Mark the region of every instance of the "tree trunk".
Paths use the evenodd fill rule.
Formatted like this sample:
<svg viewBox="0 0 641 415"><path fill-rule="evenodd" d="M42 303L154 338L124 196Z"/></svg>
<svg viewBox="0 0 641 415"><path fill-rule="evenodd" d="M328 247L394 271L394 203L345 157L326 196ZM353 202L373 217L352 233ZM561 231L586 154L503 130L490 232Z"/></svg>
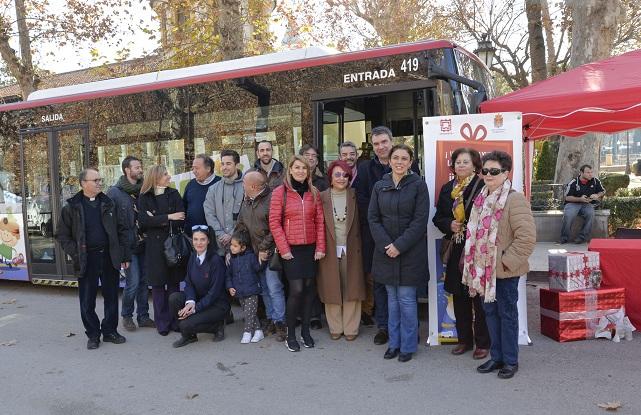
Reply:
<svg viewBox="0 0 641 415"><path fill-rule="evenodd" d="M244 56L243 30L243 21L241 13L242 6L240 0L219 0L219 7L218 30L220 37L220 49L223 60L229 60L239 58Z"/></svg>
<svg viewBox="0 0 641 415"><path fill-rule="evenodd" d="M604 59L610 56L617 27L617 22L621 15L621 6L619 0L565 0L572 11L572 37L570 63L571 69L586 63ZM590 133L577 138L562 137L560 143L556 166L555 183L568 183L571 179L579 174L579 167L584 164L590 164L597 175L598 175L602 134Z"/></svg>
<svg viewBox="0 0 641 415"><path fill-rule="evenodd" d="M525 6L528 23L528 35L529 33L528 44L531 58L532 78L533 83L547 78L547 70L545 52L545 44L543 35L542 18L542 13L541 0L525 0Z"/></svg>
<svg viewBox="0 0 641 415"><path fill-rule="evenodd" d="M554 34L552 21L550 16L548 4L547 0L540 0L541 4L542 19L542 23L545 35L545 39L547 55L547 76L552 76L556 75L557 69L557 58L555 50Z"/></svg>
<svg viewBox="0 0 641 415"><path fill-rule="evenodd" d="M20 88L23 100L26 100L30 93L37 89L37 78L33 70L29 30L26 21L26 12L24 0L15 0L15 7L18 30L18 37L21 54L20 58L10 44L10 27L2 27L0 34L0 55L4 61L10 74L15 78Z"/></svg>

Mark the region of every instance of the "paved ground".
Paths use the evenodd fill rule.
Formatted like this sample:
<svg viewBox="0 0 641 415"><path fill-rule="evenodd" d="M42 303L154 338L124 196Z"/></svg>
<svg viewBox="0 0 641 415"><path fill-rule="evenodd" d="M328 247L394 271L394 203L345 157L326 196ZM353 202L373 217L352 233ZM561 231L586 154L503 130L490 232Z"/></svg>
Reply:
<svg viewBox="0 0 641 415"><path fill-rule="evenodd" d="M269 338L256 345L240 345L241 322L227 328L228 339L215 345L209 335L202 335L199 342L177 350L170 347L177 334L163 338L150 329L125 334L128 340L124 345L103 344L96 352L86 350L74 289L43 287L0 281L0 343L18 341L14 346L0 345L0 414L217 414L225 412L237 414L263 413L336 414L446 414L597 414L606 412L596 404L619 400L623 405L618 414L641 414L641 336L637 334L632 342L588 341L560 344L539 334L538 315L538 282L528 285L530 333L534 345L521 347L520 364L521 370L514 379L507 381L474 372L478 363L468 355L456 357L449 353L451 346L431 347L421 345L415 359L405 364L381 359L386 347L372 345L373 329L366 329L355 343L330 341L327 331L315 332L317 348L294 354ZM423 316L421 333L425 339L426 324Z"/></svg>

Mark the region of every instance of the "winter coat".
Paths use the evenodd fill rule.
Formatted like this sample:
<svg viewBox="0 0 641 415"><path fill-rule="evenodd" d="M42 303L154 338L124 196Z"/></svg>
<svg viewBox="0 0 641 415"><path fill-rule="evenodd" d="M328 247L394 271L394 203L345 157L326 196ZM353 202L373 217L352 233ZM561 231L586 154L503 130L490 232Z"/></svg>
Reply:
<svg viewBox="0 0 641 415"><path fill-rule="evenodd" d="M179 282L185 278L185 266L181 266L170 268L166 265L164 254L164 242L169 235L170 223L173 231L178 232L184 225L184 221L168 221L168 214L179 212L184 212L183 202L177 190L168 187L163 194L156 196L153 189L139 196L138 202L139 218L139 224L145 235L145 269L149 284L153 286L160 286ZM146 212L150 212L154 216L151 216Z"/></svg>
<svg viewBox="0 0 641 415"><path fill-rule="evenodd" d="M230 263L226 272L226 289L233 288L236 290L235 296L239 298L244 298L253 295L258 295L262 293L259 276L258 273L263 269L266 264L261 265L256 254L248 247L244 252L236 255L231 255Z"/></svg>
<svg viewBox="0 0 641 415"><path fill-rule="evenodd" d="M376 156L373 159L364 161L357 165L357 175L355 180L352 185L356 190L358 208L360 215L363 263L365 273L370 273L372 268L372 259L374 254L375 244L371 234L368 222L368 209L373 189L375 184L382 179L384 175L390 171L389 165L382 165ZM413 163L411 168L415 173L419 174L418 163Z"/></svg>
<svg viewBox="0 0 641 415"><path fill-rule="evenodd" d="M137 198L137 196L128 193L117 185L113 185L106 193L109 198L115 203L119 216L126 227L127 231L127 245L132 254L140 254L144 248L140 237L139 236L138 227L136 223L137 218L137 214L135 210Z"/></svg>
<svg viewBox="0 0 641 415"><path fill-rule="evenodd" d="M393 181L391 173L387 173L374 187L368 211L368 218L371 232L375 242L375 249L372 266L372 274L376 282L387 285L423 287L429 279L427 255L427 239L426 235L429 213L429 197L427 185L418 174L413 173L404 176L396 187ZM385 252L385 247L391 243L401 252L396 258L389 257Z"/></svg>
<svg viewBox="0 0 641 415"><path fill-rule="evenodd" d="M529 271L529 264L528 260L533 251L536 244L536 229L531 209L529 203L523 194L518 192L511 192L508 197L498 226L497 241L496 278L507 278L524 275Z"/></svg>
<svg viewBox="0 0 641 415"><path fill-rule="evenodd" d="M445 234L444 238L448 239L452 239L453 233L451 230L451 223L455 220L452 212L453 202L451 195L454 184L454 180L452 180L442 186L438 199L436 208L436 212L433 218L433 223L439 230ZM464 295L467 293L467 287L462 284L462 275L459 266L459 261L465 245L465 238L460 242L453 245L448 263L444 265L446 275L444 285L445 290L451 294ZM469 218L472 207L472 201L482 189L484 185L483 181L479 176L475 176L463 192L464 204L469 204L466 210L466 218ZM476 182L478 182L473 194L472 191Z"/></svg>
<svg viewBox="0 0 641 415"><path fill-rule="evenodd" d="M265 189L253 199L245 198L241 207L236 227L247 229L251 237L252 249L257 253L261 251L266 251L273 253L275 246L273 236L269 228L269 215L272 192L270 188L265 186Z"/></svg>
<svg viewBox="0 0 641 415"><path fill-rule="evenodd" d="M65 253L72 258L74 272L78 278L84 277L87 265L87 253L84 211L82 204L83 193L80 191L70 198L62 209L60 218L55 235L56 240L60 243ZM109 245L109 251L112 264L115 269L120 269L121 263L131 261L127 229L124 219L119 216L116 206L112 200L102 192L95 196L100 200L101 208L102 223L108 237Z"/></svg>
<svg viewBox="0 0 641 415"><path fill-rule="evenodd" d="M273 158L274 162L272 169L267 176L267 184L270 189L274 189L279 186L283 183L283 176L285 168L281 162ZM260 171L265 172L261 167L261 162L258 158L254 165L254 171Z"/></svg>
<svg viewBox="0 0 641 415"><path fill-rule="evenodd" d="M207 225L213 229L217 239L226 234L231 235L234 229L237 217L240 210L244 195L242 172L238 170L236 179L231 180L224 178L210 187L205 198L203 206L207 223ZM222 256L225 255L226 247L219 246L217 253Z"/></svg>
<svg viewBox="0 0 641 415"><path fill-rule="evenodd" d="M361 242L360 236L361 231L357 207L355 189L347 188L347 208L346 227L347 231L346 244L347 250L343 257L347 262L347 273L346 294L341 293L341 281L339 271L339 262L336 251L336 240L333 209L331 197L331 188L321 193L321 198L323 205L326 241L326 256L319 261L319 271L317 275L317 284L319 297L324 304L331 304L342 305L344 301L363 301L366 297L365 279L362 265Z"/></svg>
<svg viewBox="0 0 641 415"><path fill-rule="evenodd" d="M314 187L316 187L319 192L323 192L329 188L329 182L327 176L324 174L317 168L316 171L312 177L312 183Z"/></svg>
<svg viewBox="0 0 641 415"><path fill-rule="evenodd" d="M322 203L319 195L315 198L311 191L304 192L304 198L285 184L273 189L270 207L269 223L276 245L281 256L290 253L290 245L299 245L316 244L316 252L325 253L325 233ZM286 190L286 210L283 223L282 211L285 188Z"/></svg>
<svg viewBox="0 0 641 415"><path fill-rule="evenodd" d="M196 312L200 312L208 308L217 302L223 301L228 304L227 296L225 292L225 265L223 259L216 254L214 250L207 250L203 263L199 264L198 256L194 253L188 261L184 292L186 296L186 301L195 301Z"/></svg>

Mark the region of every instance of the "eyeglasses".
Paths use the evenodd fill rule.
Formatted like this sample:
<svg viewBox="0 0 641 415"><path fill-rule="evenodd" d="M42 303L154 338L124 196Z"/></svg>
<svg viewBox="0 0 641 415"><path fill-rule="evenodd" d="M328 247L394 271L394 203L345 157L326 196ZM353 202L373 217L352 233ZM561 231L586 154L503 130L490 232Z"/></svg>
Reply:
<svg viewBox="0 0 641 415"><path fill-rule="evenodd" d="M486 175L497 176L502 173L506 171L506 169L500 168L482 168L481 171L482 175Z"/></svg>
<svg viewBox="0 0 641 415"><path fill-rule="evenodd" d="M209 229L210 228L206 225L195 225L191 227L192 231L201 230L208 231Z"/></svg>
<svg viewBox="0 0 641 415"><path fill-rule="evenodd" d="M333 173L333 177L336 178L348 178L349 176L349 174L345 172L340 172L336 171L334 172Z"/></svg>
<svg viewBox="0 0 641 415"><path fill-rule="evenodd" d="M101 178L97 178L99 179L87 179L83 181L89 182L93 182L97 184L99 184L103 182L103 179Z"/></svg>

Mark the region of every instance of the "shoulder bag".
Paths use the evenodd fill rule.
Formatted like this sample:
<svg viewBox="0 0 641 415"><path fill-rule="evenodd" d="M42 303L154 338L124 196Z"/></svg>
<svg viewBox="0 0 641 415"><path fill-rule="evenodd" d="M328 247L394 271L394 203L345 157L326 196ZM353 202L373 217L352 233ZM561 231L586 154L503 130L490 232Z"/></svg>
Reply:
<svg viewBox="0 0 641 415"><path fill-rule="evenodd" d="M180 228L177 233L173 231L172 221L170 221L170 230L169 235L164 242L164 247L163 252L167 266L171 268L185 264L188 260L191 254L192 249L191 242L188 237Z"/></svg>

